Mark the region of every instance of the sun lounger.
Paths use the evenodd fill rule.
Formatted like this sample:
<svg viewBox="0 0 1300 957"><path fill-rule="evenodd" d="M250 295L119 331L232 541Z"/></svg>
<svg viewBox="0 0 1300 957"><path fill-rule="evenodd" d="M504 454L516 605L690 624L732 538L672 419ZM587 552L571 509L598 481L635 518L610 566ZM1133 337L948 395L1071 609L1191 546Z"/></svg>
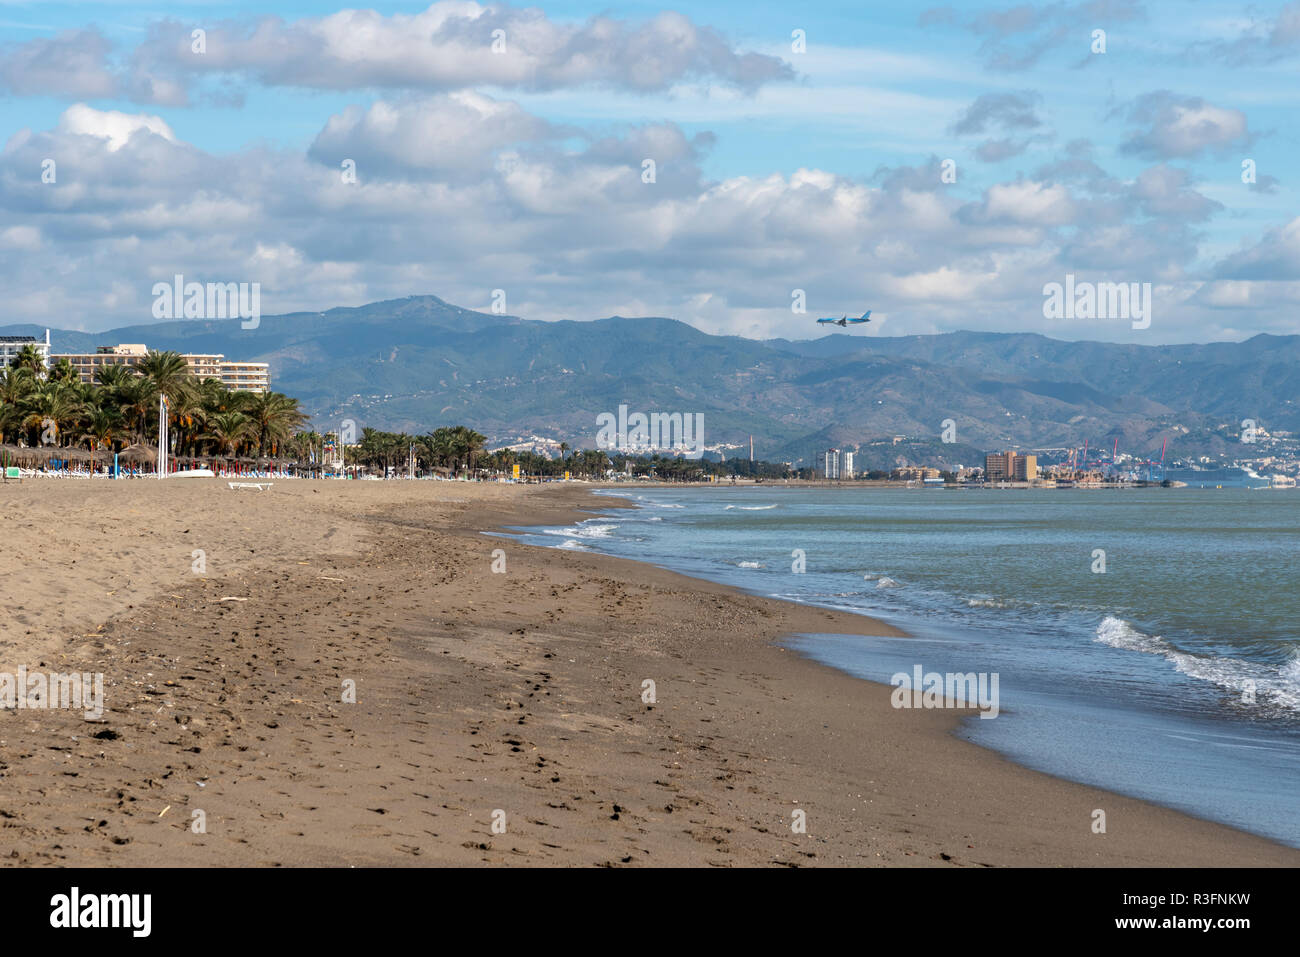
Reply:
<svg viewBox="0 0 1300 957"><path fill-rule="evenodd" d="M269 482L233 482L228 482L229 488L233 490L246 489L254 489L260 491L264 491L272 487L273 483Z"/></svg>

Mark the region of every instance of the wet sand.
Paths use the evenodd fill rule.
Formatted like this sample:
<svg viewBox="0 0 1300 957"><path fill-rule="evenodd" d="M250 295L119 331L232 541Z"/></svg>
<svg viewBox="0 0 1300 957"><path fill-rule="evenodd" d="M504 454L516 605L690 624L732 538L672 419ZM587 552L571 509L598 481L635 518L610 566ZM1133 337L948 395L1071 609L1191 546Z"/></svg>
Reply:
<svg viewBox="0 0 1300 957"><path fill-rule="evenodd" d="M621 559L523 546L482 534L502 526L574 521L596 506L583 486L281 481L268 492L231 491L220 480L32 481L0 488L0 570L6 609L0 628L0 670L103 672L107 712L96 722L66 710L0 711L0 858L10 865L486 865L1296 866L1300 851L1160 807L1026 770L949 734L962 712L894 710L887 687L844 676L783 648L781 637L796 633L894 633L871 619L768 600ZM1106 811L1106 834L1092 833L1094 809ZM505 572L493 572L495 548L504 550ZM655 703L643 702L644 681L654 681Z"/></svg>

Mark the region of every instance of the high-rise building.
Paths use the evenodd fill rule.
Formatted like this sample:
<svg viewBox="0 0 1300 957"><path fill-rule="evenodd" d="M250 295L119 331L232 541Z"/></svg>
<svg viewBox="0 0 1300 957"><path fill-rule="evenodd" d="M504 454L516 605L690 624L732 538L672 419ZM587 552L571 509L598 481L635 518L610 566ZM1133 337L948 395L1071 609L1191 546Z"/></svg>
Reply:
<svg viewBox="0 0 1300 957"><path fill-rule="evenodd" d="M829 449L824 453L823 458L824 465L823 470L826 479L854 479L854 453L845 450Z"/></svg>
<svg viewBox="0 0 1300 957"><path fill-rule="evenodd" d="M1010 481L1034 481L1039 477L1036 455L1020 455L1013 451L999 453L990 453L986 455L985 468L985 480L989 482Z"/></svg>
<svg viewBox="0 0 1300 957"><path fill-rule="evenodd" d="M1014 465L1015 453L1010 451L1005 453L990 453L986 455L985 466L985 479L989 482L993 482L1010 480L1014 473Z"/></svg>
<svg viewBox="0 0 1300 957"><path fill-rule="evenodd" d="M823 455L823 472L826 479L834 479L839 477L838 472L838 458L839 450L835 449L829 449Z"/></svg>

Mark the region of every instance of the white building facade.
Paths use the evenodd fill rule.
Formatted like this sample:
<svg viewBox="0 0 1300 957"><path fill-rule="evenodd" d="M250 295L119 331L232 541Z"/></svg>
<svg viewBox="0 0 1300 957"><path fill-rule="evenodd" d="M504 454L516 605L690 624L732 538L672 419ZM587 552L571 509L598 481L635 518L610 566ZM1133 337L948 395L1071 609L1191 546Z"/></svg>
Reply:
<svg viewBox="0 0 1300 957"><path fill-rule="evenodd" d="M0 369L8 368L25 346L34 346L41 355L47 368L50 363L50 334L47 328L44 341L31 336L0 336Z"/></svg>
<svg viewBox="0 0 1300 957"><path fill-rule="evenodd" d="M855 478L854 463L854 453L846 450L830 449L824 453L823 462L823 471L826 479L851 479Z"/></svg>

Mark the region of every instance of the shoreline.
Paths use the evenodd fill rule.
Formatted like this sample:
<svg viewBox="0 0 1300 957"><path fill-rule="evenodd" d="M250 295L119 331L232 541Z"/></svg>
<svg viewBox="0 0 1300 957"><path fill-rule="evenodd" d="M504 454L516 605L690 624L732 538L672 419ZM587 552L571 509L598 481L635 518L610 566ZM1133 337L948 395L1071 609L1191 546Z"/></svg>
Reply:
<svg viewBox="0 0 1300 957"><path fill-rule="evenodd" d="M484 531L569 523L622 504L588 486L285 482L256 496L199 480L92 488L13 487L0 569L25 597L0 631L0 664L103 671L108 712L98 725L66 712L0 712L0 760L10 865L576 865L1295 866L1300 852L1264 838L1027 769L949 733L968 711L895 711L885 686L852 677L781 646L800 633L872 634L868 617L760 597L628 559L521 545ZM1092 834L1092 810L1107 811L1107 834ZM190 571L195 548L206 549L207 575ZM795 810L806 813L806 834L791 830ZM655 681L655 704L642 701L644 680ZM355 685L356 704L340 700L341 686ZM191 830L195 810L206 817L206 832ZM505 571L492 571L496 549L504 551Z"/></svg>
<svg viewBox="0 0 1300 957"><path fill-rule="evenodd" d="M943 732L959 741L1025 772L1050 778L1065 784L1135 801L1206 824L1227 829L1299 854L1300 850L1279 839L1198 815L1191 811L1170 806L1149 798L1130 795L1063 776L1046 769L1031 766L990 746L955 736L964 721L978 713L975 707L960 707L944 695L944 707L927 712L939 716L951 716ZM807 608L826 611L859 619L864 623L857 635L885 635L906 639L914 637L903 625L893 624L865 613L842 611L814 603L804 604L790 599L770 597L761 591L693 576L665 566L648 563L653 567L685 578L689 581L700 582L731 590L736 593L797 608ZM880 696L887 696L896 690L893 686L851 673L819 659L813 653L794 648L794 653L809 666L873 686ZM598 501L617 501L616 507L636 509L645 507L625 497L619 484L609 483L601 490L619 495L597 495L595 487L589 492ZM598 552L583 552L640 565L642 561ZM791 633L779 637L773 642L784 649L789 639L802 636ZM580 513L577 521L595 519L601 515ZM877 487L901 487L902 483L874 482ZM813 487L827 483L802 482L803 487ZM846 631L827 631L823 635L850 634Z"/></svg>

